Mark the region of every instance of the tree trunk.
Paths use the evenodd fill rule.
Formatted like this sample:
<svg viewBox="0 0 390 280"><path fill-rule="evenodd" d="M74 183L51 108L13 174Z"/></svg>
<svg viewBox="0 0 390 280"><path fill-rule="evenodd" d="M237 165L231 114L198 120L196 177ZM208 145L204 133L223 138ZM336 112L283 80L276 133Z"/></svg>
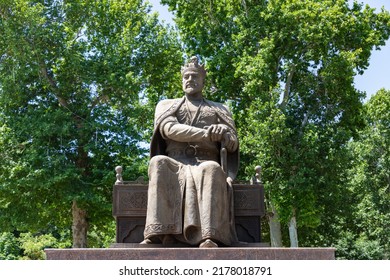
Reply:
<svg viewBox="0 0 390 280"><path fill-rule="evenodd" d="M72 224L73 246L73 248L86 248L87 246L87 234L88 228L87 215L86 211L79 208L76 201L73 201L72 210L73 223Z"/></svg>
<svg viewBox="0 0 390 280"><path fill-rule="evenodd" d="M268 216L269 218L270 238L271 240L271 247L282 247L282 240L281 227L277 211L272 203L270 201L269 205L271 209L271 215Z"/></svg>
<svg viewBox="0 0 390 280"><path fill-rule="evenodd" d="M295 210L293 210L293 214L289 222L288 226L289 230L290 244L291 247L298 247L298 238L296 221Z"/></svg>
<svg viewBox="0 0 390 280"><path fill-rule="evenodd" d="M73 199L72 212L73 219L72 224L73 248L87 248L87 233L89 227L87 219L87 210L79 208L77 202ZM78 134L77 138L79 142L77 149L77 157L75 163L76 167L79 169L80 173L83 178L88 178L90 175L89 166L89 162L88 153L85 148L88 142L86 139L90 139L90 135L84 131L85 122L86 116L83 117L77 116L75 118L75 122L78 130Z"/></svg>

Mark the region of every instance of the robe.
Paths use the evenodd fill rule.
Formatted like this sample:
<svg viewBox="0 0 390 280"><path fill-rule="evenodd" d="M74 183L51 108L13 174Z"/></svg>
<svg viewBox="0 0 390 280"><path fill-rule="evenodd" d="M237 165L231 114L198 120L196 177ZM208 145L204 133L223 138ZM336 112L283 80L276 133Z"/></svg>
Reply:
<svg viewBox="0 0 390 280"><path fill-rule="evenodd" d="M233 196L232 186L228 183L235 177L238 167L238 148L227 153L228 169L223 171L220 165L220 152L221 144L204 138L203 130L213 124L223 124L227 126L229 132L236 137L236 129L230 113L222 104L203 99L195 115L189 113L188 102L185 97L181 99L163 100L156 107L154 130L151 145L151 158L149 166L149 181L147 215L144 235L144 239L150 239L156 236L173 235L178 241L192 245L197 245L208 238L226 245L230 245L237 240L234 227ZM176 129L172 135L166 132L174 124L185 125L182 130Z"/></svg>

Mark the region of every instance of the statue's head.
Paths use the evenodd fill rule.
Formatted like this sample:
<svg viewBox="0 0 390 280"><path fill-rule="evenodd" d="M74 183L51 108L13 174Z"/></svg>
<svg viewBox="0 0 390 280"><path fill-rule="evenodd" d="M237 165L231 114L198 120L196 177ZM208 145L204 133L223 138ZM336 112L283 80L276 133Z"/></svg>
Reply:
<svg viewBox="0 0 390 280"><path fill-rule="evenodd" d="M204 65L199 65L198 58L195 56L193 56L186 65L183 66L181 71L182 75L182 81L183 91L187 94L192 95L201 94L202 91L204 86L204 83L206 75L206 71L204 67Z"/></svg>

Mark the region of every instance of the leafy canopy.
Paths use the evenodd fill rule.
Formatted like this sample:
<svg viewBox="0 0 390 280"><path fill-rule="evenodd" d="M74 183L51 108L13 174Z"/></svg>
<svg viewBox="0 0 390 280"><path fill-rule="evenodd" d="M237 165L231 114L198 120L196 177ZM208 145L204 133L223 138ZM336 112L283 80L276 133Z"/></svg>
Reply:
<svg viewBox="0 0 390 280"><path fill-rule="evenodd" d="M174 91L181 62L181 52L175 32L160 24L156 14L150 14L150 7L139 0L97 1L84 0L68 1L49 1L5 0L0 2L0 75L1 141L0 152L2 156L0 180L0 222L5 229L38 230L52 225L58 227L69 227L71 202L76 200L88 213L88 220L98 225L111 220L111 185L115 179L114 169L117 164L125 165L127 179L134 179L146 172L146 151L142 143L148 141L152 127L153 109L160 96Z"/></svg>

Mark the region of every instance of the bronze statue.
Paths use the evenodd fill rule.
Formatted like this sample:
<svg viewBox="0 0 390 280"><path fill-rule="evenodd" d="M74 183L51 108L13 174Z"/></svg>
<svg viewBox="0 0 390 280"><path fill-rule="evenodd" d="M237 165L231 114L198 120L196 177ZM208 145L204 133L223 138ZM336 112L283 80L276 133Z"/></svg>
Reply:
<svg viewBox="0 0 390 280"><path fill-rule="evenodd" d="M203 65L199 65L197 57L193 57L182 69L182 84L185 94L184 98L163 100L156 107L154 123L154 132L151 143L151 158L149 168L149 181L147 214L143 244L161 243L166 246L177 242L202 247L216 247L220 245L230 245L237 241L234 223L232 180L236 177L239 159L237 135L234 122L228 109L220 103L204 99L202 94L206 72Z"/></svg>

